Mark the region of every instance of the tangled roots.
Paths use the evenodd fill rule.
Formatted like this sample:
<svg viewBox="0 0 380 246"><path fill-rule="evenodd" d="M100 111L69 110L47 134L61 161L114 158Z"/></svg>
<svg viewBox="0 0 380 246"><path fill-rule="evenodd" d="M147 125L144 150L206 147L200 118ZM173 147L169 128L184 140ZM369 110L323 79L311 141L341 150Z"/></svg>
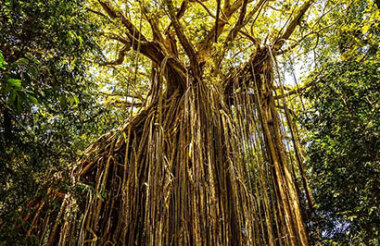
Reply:
<svg viewBox="0 0 380 246"><path fill-rule="evenodd" d="M121 128L102 137L87 150L87 159L77 162L72 171L72 186L84 188L81 197L73 193L66 194L55 222L46 233L45 239L48 245L263 245L308 245L307 238L303 223L301 206L303 199L297 181L301 175L294 153L285 149L282 137L287 130L281 129L281 120L275 108L274 99L267 100L257 82L253 95L247 88L234 91L233 104L228 105L223 92L216 87L199 83L191 85L184 93L175 93L166 99L159 90L149 105L133 117Z"/></svg>

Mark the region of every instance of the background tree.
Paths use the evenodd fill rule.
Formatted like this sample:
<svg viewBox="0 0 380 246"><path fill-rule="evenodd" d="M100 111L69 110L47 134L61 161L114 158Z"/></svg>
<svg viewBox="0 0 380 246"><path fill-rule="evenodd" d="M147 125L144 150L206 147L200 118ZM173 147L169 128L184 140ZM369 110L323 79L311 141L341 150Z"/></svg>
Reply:
<svg viewBox="0 0 380 246"><path fill-rule="evenodd" d="M113 123L118 122L117 118L118 114L100 104L96 97L97 85L89 73L84 73L89 69L84 60L91 54L97 55L97 47L94 41L97 34L97 26L88 21L89 16L82 1L9 1L0 2L0 154L0 224L8 223L6 227L0 226L0 241L22 245L31 244L32 237L25 237L28 228L12 227L20 223L18 209L23 206L27 200L43 196L49 186L66 186L61 182L67 174L67 164L74 162L76 158L95 136L112 128ZM58 208L52 207L53 212Z"/></svg>
<svg viewBox="0 0 380 246"><path fill-rule="evenodd" d="M331 20L335 19L337 27L324 35L325 43L319 47L317 62L318 69L308 78L306 86L309 86L305 95L309 104L306 111L302 111L302 122L308 131L307 146L308 165L313 191L315 195L317 212L315 220L323 232L325 243L340 243L344 245L377 245L379 236L380 212L378 205L379 201L379 129L379 46L380 36L379 21L380 11L375 1L356 1L343 6L340 11L332 12Z"/></svg>
<svg viewBox="0 0 380 246"><path fill-rule="evenodd" d="M358 245L360 241L367 245L374 245L378 243L379 210L378 206L379 200L379 109L379 79L378 75L379 63L375 61L368 61L361 63L347 61L325 65L324 75L319 75L317 80L313 80L313 85L305 95L312 102L311 107L304 115L304 124L311 133L309 137L308 156L313 190L316 198L319 221L326 234L326 238L331 238L342 243L350 243Z"/></svg>

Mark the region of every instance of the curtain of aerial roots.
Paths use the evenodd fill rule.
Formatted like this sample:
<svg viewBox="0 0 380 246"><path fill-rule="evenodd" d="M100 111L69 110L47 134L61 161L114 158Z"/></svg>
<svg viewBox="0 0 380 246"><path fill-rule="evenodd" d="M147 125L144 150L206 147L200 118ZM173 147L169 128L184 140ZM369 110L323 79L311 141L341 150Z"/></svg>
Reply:
<svg viewBox="0 0 380 246"><path fill-rule="evenodd" d="M192 84L189 78L188 89L181 93L176 93L168 98L163 95L162 88L163 80L159 72L154 77L150 105L145 107L123 127L104 136L88 149L88 160L79 162L73 170L73 186L82 188L87 196L80 199L73 194L66 194L56 221L45 238L47 244L72 245L298 245L308 245L307 238L301 215L301 190L296 181L302 174L293 150L288 150L288 146L298 146L294 141L291 145L285 141L283 136L292 132L284 126L291 126L289 118L282 117L278 112L272 93L272 72L267 64L259 67L250 66L235 79L232 94L227 100L223 89L200 82Z"/></svg>

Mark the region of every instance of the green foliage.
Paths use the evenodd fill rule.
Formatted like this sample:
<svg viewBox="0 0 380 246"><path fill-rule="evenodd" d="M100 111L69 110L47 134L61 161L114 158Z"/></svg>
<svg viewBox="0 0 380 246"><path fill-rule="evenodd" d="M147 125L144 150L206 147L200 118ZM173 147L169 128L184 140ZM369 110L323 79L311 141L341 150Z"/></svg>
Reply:
<svg viewBox="0 0 380 246"><path fill-rule="evenodd" d="M355 60L359 62L369 56L379 56L380 32L380 10L374 0L368 1L361 0L359 1L328 1L332 6L331 11L327 12L325 17L318 24L318 29L323 30L323 35L318 36L318 38L311 36L309 42L304 43L305 49L309 50L314 48L315 62L328 62L332 59L351 60ZM325 28L330 26L332 28Z"/></svg>
<svg viewBox="0 0 380 246"><path fill-rule="evenodd" d="M330 3L333 7L319 23L319 30L331 25L335 28L327 28L318 39L312 38L303 45L306 52L313 51L313 60L314 70L308 78L307 83L309 87L305 95L307 99L307 110L301 113L303 126L308 130L306 143L310 182L317 204L313 221L321 229L323 243L329 245L378 245L380 217L379 201L380 153L380 111L379 56L380 33L379 24L380 10L376 1L339 1Z"/></svg>
<svg viewBox="0 0 380 246"><path fill-rule="evenodd" d="M361 242L367 245L377 245L380 231L380 178L380 82L380 62L375 60L361 63L354 61L345 61L326 64L321 73L313 74L311 87L305 95L310 100L311 106L303 115L303 124L310 133L307 144L312 187L314 191L317 204L317 222L323 231L323 236L344 244L350 243L356 245Z"/></svg>
<svg viewBox="0 0 380 246"><path fill-rule="evenodd" d="M94 39L97 35L97 26L89 22L83 1L60 1L56 0L42 1L18 1L4 0L0 5L0 173L0 224L20 220L17 210L25 201L43 194L46 184L57 185L57 177L49 174L62 170L60 179L64 179L68 164L75 160L90 141L112 127L115 122L119 122L116 114L111 117L104 107L99 105L96 95L98 86L87 72L86 59L98 51ZM2 226L0 233L0 241L11 242L19 245L30 244L31 238L25 238L25 228L11 228Z"/></svg>

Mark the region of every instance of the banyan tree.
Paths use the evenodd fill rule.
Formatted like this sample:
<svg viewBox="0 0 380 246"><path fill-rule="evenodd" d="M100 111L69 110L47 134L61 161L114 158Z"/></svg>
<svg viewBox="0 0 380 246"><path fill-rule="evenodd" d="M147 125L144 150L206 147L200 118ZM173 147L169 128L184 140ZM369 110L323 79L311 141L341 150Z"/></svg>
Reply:
<svg viewBox="0 0 380 246"><path fill-rule="evenodd" d="M313 199L306 180L303 153L299 132L294 122L289 95L296 93L285 88L278 61L281 55L289 52L311 33L302 33L300 26L313 1L293 1L247 0L208 0L120 1L99 0L88 4L90 11L104 22L102 38L121 45L114 60L104 59L102 67L113 67L124 64L126 59L130 59L130 82L149 84L149 91L142 97L127 97L124 110L130 110L131 115L122 126L102 136L86 150L86 154L70 167L72 189L66 193L49 190L49 198L61 201L60 210L54 214L44 212L44 201L38 203L36 211L26 218L32 225L28 233L40 235L44 245L54 245L309 245L308 232L313 227L305 223L313 208ZM145 74L145 80L141 80L141 74Z"/></svg>

